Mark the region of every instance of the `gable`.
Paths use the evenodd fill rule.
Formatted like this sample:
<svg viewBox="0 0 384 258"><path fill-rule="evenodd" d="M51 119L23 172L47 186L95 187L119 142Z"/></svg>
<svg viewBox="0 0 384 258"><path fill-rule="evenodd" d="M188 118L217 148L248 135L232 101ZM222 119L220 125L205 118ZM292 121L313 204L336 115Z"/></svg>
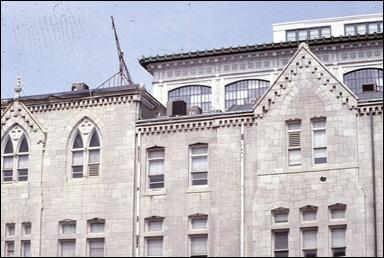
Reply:
<svg viewBox="0 0 384 258"><path fill-rule="evenodd" d="M275 81L262 97L256 104L254 108L255 117L262 117L270 110L274 108L286 108L297 94L304 90L312 91L313 101L320 101L328 109L335 109L337 105L353 110L357 109L357 103L358 97L346 86L336 78L314 54L310 51L305 43L301 43L297 51L293 56ZM277 102L285 106L281 107L276 107ZM310 99L306 101L312 101Z"/></svg>

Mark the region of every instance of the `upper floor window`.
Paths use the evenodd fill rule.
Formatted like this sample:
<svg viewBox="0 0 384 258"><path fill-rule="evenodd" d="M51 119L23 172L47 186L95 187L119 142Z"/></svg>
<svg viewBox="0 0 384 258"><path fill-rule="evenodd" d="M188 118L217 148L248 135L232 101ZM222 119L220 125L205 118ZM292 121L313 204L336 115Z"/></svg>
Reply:
<svg viewBox="0 0 384 258"><path fill-rule="evenodd" d="M330 206L329 205L330 219L333 220L337 220L341 219L341 220L345 219L346 207L346 206L347 205L338 203Z"/></svg>
<svg viewBox="0 0 384 258"><path fill-rule="evenodd" d="M194 230L195 229L207 229L208 227L208 216L206 215L200 214L197 214L189 216L190 224L190 229Z"/></svg>
<svg viewBox="0 0 384 258"><path fill-rule="evenodd" d="M164 188L164 174L165 170L164 165L164 148L160 147L156 147L154 148L148 149L147 154L148 152L148 173L149 189L155 189Z"/></svg>
<svg viewBox="0 0 384 258"><path fill-rule="evenodd" d="M190 86L186 86L175 89L168 92L168 100L172 101L177 100L182 100L186 102L188 106L199 106L202 110L204 112L209 112L211 109L211 87L207 86L199 85L188 85Z"/></svg>
<svg viewBox="0 0 384 258"><path fill-rule="evenodd" d="M377 21L373 22L360 23L350 24L346 24L344 25L345 33L346 36L351 35L364 34L379 33L383 32L383 21Z"/></svg>
<svg viewBox="0 0 384 258"><path fill-rule="evenodd" d="M342 226L333 226L330 228L331 232L331 245L332 257L341 257L346 256L346 226L344 225Z"/></svg>
<svg viewBox="0 0 384 258"><path fill-rule="evenodd" d="M206 144L196 144L190 146L190 158L191 184L192 186L203 185L208 185L208 145Z"/></svg>
<svg viewBox="0 0 384 258"><path fill-rule="evenodd" d="M325 27L316 27L299 29L289 30L286 31L286 41L297 41L311 39L316 39L320 38L329 37L331 36L331 29L330 25Z"/></svg>
<svg viewBox="0 0 384 258"><path fill-rule="evenodd" d="M15 236L15 223L7 223L6 226L6 237L11 237Z"/></svg>
<svg viewBox="0 0 384 258"><path fill-rule="evenodd" d="M256 100L260 98L269 87L271 82L265 80L253 79L249 80L245 80L234 82L225 86L225 108L228 109L234 105L255 104Z"/></svg>
<svg viewBox="0 0 384 258"><path fill-rule="evenodd" d="M79 127L76 131L72 144L72 178L81 178L85 176L98 176L100 167L100 153L101 149L99 133L95 126L87 119L81 123Z"/></svg>
<svg viewBox="0 0 384 258"><path fill-rule="evenodd" d="M304 222L312 221L312 222L317 220L317 207L308 205L308 206L303 207L299 210L301 210L302 220Z"/></svg>
<svg viewBox="0 0 384 258"><path fill-rule="evenodd" d="M60 234L75 234L76 232L76 221L72 220L64 220L59 222L59 228Z"/></svg>
<svg viewBox="0 0 384 258"><path fill-rule="evenodd" d="M289 253L289 246L288 242L289 232L288 228L283 230L273 231L274 245L274 256L277 257L288 257Z"/></svg>
<svg viewBox="0 0 384 258"><path fill-rule="evenodd" d="M155 217L150 217L145 219L146 229L146 231L150 232L159 231L163 231L163 223L164 219L163 217L159 217L153 216Z"/></svg>
<svg viewBox="0 0 384 258"><path fill-rule="evenodd" d="M344 74L344 82L355 94L359 94L373 92L383 92L383 70L378 68L366 68L352 71Z"/></svg>
<svg viewBox="0 0 384 258"><path fill-rule="evenodd" d="M104 233L105 224L105 220L103 219L99 219L95 218L95 219L88 220L88 232L91 233Z"/></svg>
<svg viewBox="0 0 384 258"><path fill-rule="evenodd" d="M22 224L22 235L29 235L31 234L32 226L31 222L25 222L23 223Z"/></svg>
<svg viewBox="0 0 384 258"><path fill-rule="evenodd" d="M279 207L281 208L279 208L272 210L273 219L273 223L287 223L288 221L289 209Z"/></svg>
<svg viewBox="0 0 384 258"><path fill-rule="evenodd" d="M2 182L21 181L28 181L29 159L29 147L27 137L24 131L20 126L16 125L11 130L5 138L5 140L2 145L4 147L2 151Z"/></svg>
<svg viewBox="0 0 384 258"><path fill-rule="evenodd" d="M294 166L301 165L301 161L302 157L301 152L301 120L294 120L286 122L287 134L288 158L288 165L290 166Z"/></svg>
<svg viewBox="0 0 384 258"><path fill-rule="evenodd" d="M317 119L312 119L312 126L313 148L313 160L314 164L318 164L327 163L327 145L326 124L326 119L324 118L321 118Z"/></svg>

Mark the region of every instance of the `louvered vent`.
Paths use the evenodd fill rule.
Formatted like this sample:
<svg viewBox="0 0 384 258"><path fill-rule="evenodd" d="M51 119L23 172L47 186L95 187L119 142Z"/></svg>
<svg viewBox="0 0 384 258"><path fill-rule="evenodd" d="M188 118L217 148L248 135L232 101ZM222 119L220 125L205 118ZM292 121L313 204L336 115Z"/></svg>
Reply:
<svg viewBox="0 0 384 258"><path fill-rule="evenodd" d="M99 174L99 164L90 164L89 167L89 176L98 176Z"/></svg>
<svg viewBox="0 0 384 258"><path fill-rule="evenodd" d="M289 147L300 147L300 132L290 132L288 133L289 135Z"/></svg>

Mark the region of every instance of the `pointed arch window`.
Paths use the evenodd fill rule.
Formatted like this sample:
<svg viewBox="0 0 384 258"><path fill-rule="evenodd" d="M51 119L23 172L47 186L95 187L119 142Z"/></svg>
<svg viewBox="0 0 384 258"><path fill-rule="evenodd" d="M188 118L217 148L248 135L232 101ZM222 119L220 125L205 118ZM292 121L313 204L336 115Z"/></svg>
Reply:
<svg viewBox="0 0 384 258"><path fill-rule="evenodd" d="M9 133L6 137L2 145L4 148L2 151L2 182L9 182L28 181L29 163L29 146L27 137L25 132L20 126L16 125L11 129Z"/></svg>
<svg viewBox="0 0 384 258"><path fill-rule="evenodd" d="M100 135L98 131L94 125L88 120L84 120L76 131L73 138L71 153L72 151L72 178L81 178L87 176L98 176L100 169L100 151L101 153Z"/></svg>

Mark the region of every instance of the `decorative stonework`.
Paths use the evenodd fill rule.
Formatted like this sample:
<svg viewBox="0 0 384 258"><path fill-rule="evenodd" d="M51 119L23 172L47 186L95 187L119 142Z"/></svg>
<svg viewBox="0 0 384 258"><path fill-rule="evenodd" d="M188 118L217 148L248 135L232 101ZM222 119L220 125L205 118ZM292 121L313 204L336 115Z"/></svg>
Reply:
<svg viewBox="0 0 384 258"><path fill-rule="evenodd" d="M18 126L16 126L12 128L9 134L12 140L16 142L18 141L23 134L23 130Z"/></svg>
<svg viewBox="0 0 384 258"><path fill-rule="evenodd" d="M79 130L83 135L87 135L93 130L94 126L88 119L85 119L79 126Z"/></svg>

